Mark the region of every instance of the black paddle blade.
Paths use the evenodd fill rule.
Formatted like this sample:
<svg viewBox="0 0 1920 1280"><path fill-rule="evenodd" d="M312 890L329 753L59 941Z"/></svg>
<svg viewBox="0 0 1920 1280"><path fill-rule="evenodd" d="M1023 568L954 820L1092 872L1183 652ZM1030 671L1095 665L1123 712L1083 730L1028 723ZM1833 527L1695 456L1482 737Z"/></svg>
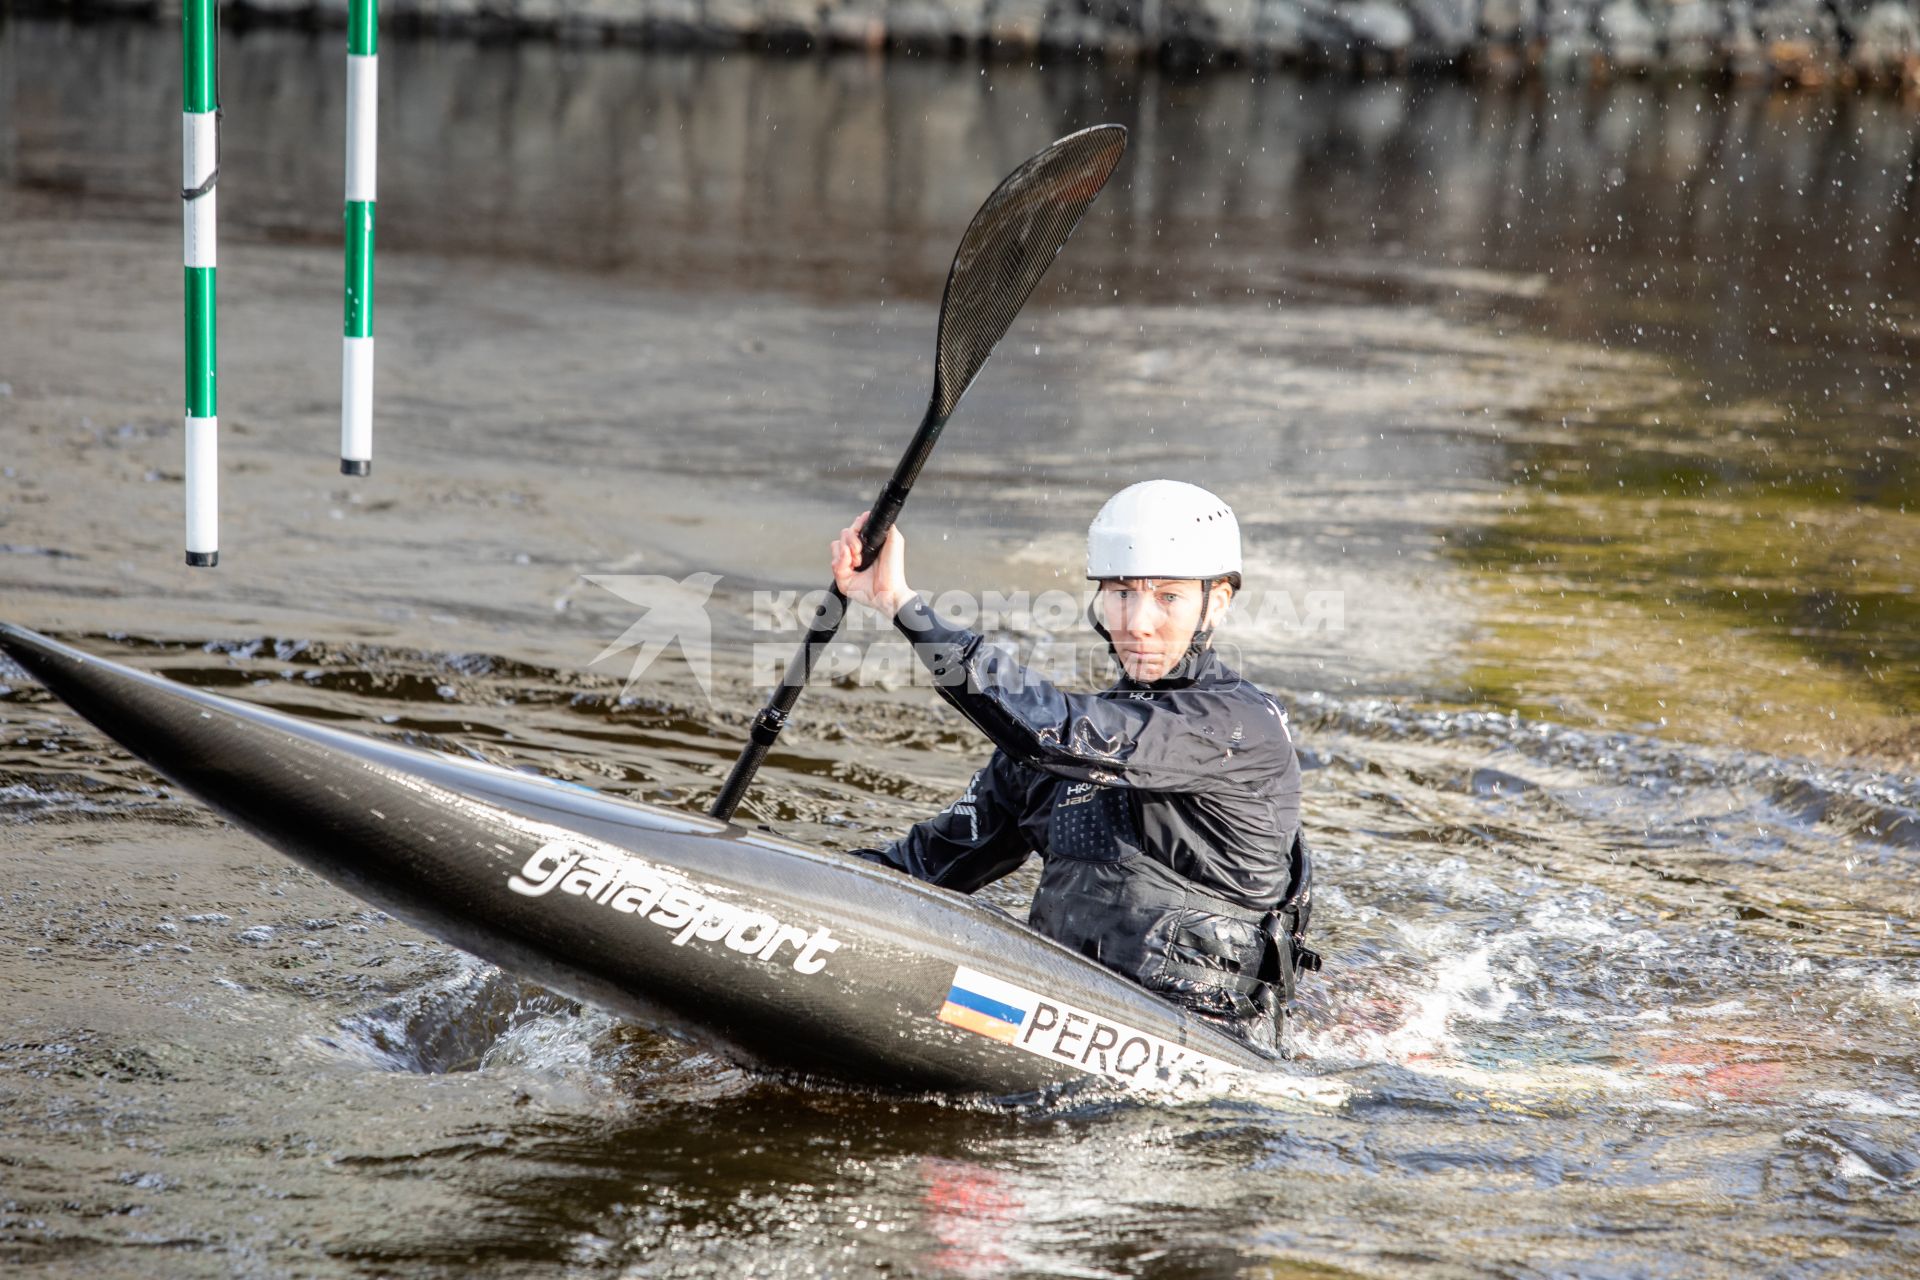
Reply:
<svg viewBox="0 0 1920 1280"><path fill-rule="evenodd" d="M948 277L940 319L932 416L942 422L949 416L1122 158L1129 138L1125 127L1106 123L1061 138L1022 164L996 188L973 218L959 246Z"/></svg>

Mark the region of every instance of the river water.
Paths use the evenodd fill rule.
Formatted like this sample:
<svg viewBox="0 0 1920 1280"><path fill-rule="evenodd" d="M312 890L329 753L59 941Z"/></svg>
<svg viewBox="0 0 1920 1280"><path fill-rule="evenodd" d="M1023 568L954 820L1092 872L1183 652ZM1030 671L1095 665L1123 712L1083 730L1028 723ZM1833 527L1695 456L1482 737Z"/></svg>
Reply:
<svg viewBox="0 0 1920 1280"><path fill-rule="evenodd" d="M1071 621L1080 530L1106 492L1151 473L1205 482L1235 503L1248 538L1250 592L1220 642L1293 709L1320 855L1317 942L1328 957L1297 1022L1298 1070L1349 1084L1350 1105L1318 1110L1243 1091L1167 1105L1085 1097L1048 1110L852 1093L756 1075L531 989L362 906L212 818L7 667L0 681L0 1258L32 1275L1888 1276L1920 1269L1920 783L1916 378L1915 109L1888 100L1748 97L1646 83L1486 94L1455 86L854 59L789 61L391 39L383 43L377 466L366 482L337 476L341 83L338 37L258 30L226 43L221 201L222 567L180 565L177 38L166 28L29 21L0 31L0 614L136 665L311 717L693 809L713 795L834 531L874 492L924 403L939 282L966 217L1003 172L1060 132L1108 118L1133 129L1132 155L950 426L903 519L914 583L958 612L993 591L982 624L1086 679L1099 662ZM851 632L845 674L809 692L749 803L750 820L834 848L879 842L954 796L986 749L868 630ZM627 683L634 650L596 661L643 612L607 575L706 609L711 670L673 648ZM1032 871L988 891L1017 909Z"/></svg>

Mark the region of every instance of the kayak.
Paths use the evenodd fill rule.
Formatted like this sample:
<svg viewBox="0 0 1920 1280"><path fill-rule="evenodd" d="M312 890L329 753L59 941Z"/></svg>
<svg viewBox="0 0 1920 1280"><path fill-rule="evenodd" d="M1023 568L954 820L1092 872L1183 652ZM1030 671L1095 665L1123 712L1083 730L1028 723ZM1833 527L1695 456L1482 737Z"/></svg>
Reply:
<svg viewBox="0 0 1920 1280"><path fill-rule="evenodd" d="M699 816L601 794L575 785L338 730L136 671L15 626L0 624L0 648L109 738L238 826L349 892L432 936L543 987L762 1069L893 1090L1025 1096L1103 1080L1128 1089L1208 1091L1248 1072L1273 1073L1281 1064L995 909L867 862Z"/></svg>

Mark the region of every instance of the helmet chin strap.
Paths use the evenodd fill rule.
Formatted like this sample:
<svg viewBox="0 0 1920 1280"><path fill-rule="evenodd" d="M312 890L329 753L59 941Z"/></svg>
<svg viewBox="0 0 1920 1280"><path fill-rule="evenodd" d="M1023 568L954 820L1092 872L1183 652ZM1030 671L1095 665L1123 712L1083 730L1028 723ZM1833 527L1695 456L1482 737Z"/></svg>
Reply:
<svg viewBox="0 0 1920 1280"><path fill-rule="evenodd" d="M1202 598L1201 611L1187 649L1180 660L1162 679L1177 677L1190 678L1197 667L1201 656L1210 645L1214 629L1209 620L1212 590L1222 580L1218 578L1207 578L1199 580Z"/></svg>

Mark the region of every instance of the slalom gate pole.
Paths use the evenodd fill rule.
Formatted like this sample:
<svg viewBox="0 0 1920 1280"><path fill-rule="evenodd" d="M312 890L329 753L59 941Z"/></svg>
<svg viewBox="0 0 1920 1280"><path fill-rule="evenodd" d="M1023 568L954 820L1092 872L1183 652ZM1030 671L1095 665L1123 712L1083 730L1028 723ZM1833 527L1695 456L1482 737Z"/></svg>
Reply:
<svg viewBox="0 0 1920 1280"><path fill-rule="evenodd" d="M373 312L377 137L377 0L349 0L348 11L345 189L345 270L340 467L342 475L370 475L372 448L374 348Z"/></svg>
<svg viewBox="0 0 1920 1280"><path fill-rule="evenodd" d="M218 563L216 244L215 189L219 173L218 30L217 0L183 0L183 154L182 173L185 340L185 560L189 566L210 567Z"/></svg>

